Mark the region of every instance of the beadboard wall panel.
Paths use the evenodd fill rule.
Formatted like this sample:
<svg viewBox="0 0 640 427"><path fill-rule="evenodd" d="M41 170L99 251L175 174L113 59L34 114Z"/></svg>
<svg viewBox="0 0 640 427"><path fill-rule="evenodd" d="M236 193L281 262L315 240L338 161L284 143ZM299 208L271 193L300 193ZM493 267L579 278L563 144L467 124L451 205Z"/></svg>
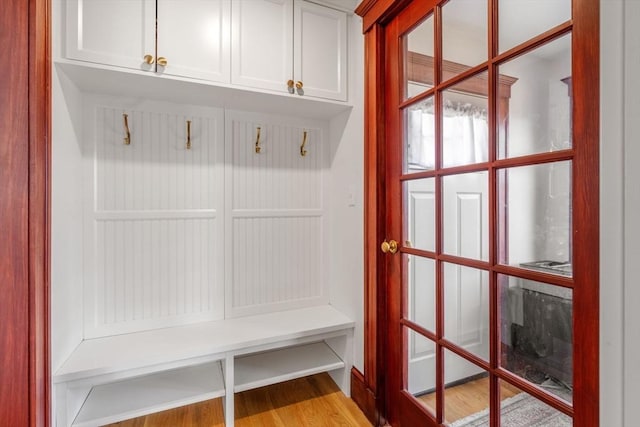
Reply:
<svg viewBox="0 0 640 427"><path fill-rule="evenodd" d="M328 303L328 275L325 233L327 220L324 199L328 147L323 138L327 131L320 122L232 111L227 111L225 124L226 134L225 182L226 196L226 246L228 250L226 262L226 317L234 317L290 308ZM306 141L304 146L305 156L300 154L306 131ZM261 149L256 154L256 141ZM258 128L261 136L258 142Z"/></svg>
<svg viewBox="0 0 640 427"><path fill-rule="evenodd" d="M262 121L247 121L233 120L231 125L233 182L232 193L232 205L234 210L259 210L322 209L322 147L318 145L319 137L319 130ZM306 156L301 156L300 148L304 139L304 131L308 132L305 146ZM255 152L258 127L260 127L260 153Z"/></svg>
<svg viewBox="0 0 640 427"><path fill-rule="evenodd" d="M222 110L208 108L144 102L127 99L86 96L85 169L85 338L89 338L224 318L224 251L218 242L224 242L222 210L223 194L224 124ZM127 114L130 133L130 145L124 145L125 128L122 114ZM187 120L191 120L191 148L187 150Z"/></svg>
<svg viewBox="0 0 640 427"><path fill-rule="evenodd" d="M322 216L300 217L280 217L269 218L233 218L233 286L232 303L235 310L246 308L263 306L277 303L296 302L321 298L323 294L322 283Z"/></svg>

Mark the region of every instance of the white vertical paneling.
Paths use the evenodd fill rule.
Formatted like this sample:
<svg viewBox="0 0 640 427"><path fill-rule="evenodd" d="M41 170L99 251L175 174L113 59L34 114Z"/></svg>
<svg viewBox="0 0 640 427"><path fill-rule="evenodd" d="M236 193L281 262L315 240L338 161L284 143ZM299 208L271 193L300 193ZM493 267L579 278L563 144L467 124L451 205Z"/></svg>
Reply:
<svg viewBox="0 0 640 427"><path fill-rule="evenodd" d="M189 115L134 111L108 107L98 107L96 113L95 201L98 211L128 211L214 209L214 196L221 193L213 188L222 184L211 175L215 168L217 160L210 147L215 141L215 135L208 135L211 128L215 134L218 128L214 118ZM131 145L123 145L123 111L128 114L131 133ZM192 120L192 149L186 150L186 120Z"/></svg>
<svg viewBox="0 0 640 427"><path fill-rule="evenodd" d="M232 205L235 210L288 209L322 209L322 150L319 146L320 130L301 127L251 121L232 121L232 144L233 156L231 160L233 170ZM257 127L261 127L261 153L255 153L255 143ZM306 157L299 155L305 129L307 132Z"/></svg>
<svg viewBox="0 0 640 427"><path fill-rule="evenodd" d="M322 140L324 129L322 123L239 112L227 112L226 127L227 131L226 174L226 246L229 250L226 260L227 316L235 316L328 302L323 228L326 221L326 215L323 206L323 178L327 149ZM307 155L303 157L300 152L304 131L308 132L306 145ZM260 126L260 153L255 153L256 135Z"/></svg>
<svg viewBox="0 0 640 427"><path fill-rule="evenodd" d="M101 336L224 318L224 271L223 252L215 250L224 240L222 211L224 142L223 137L223 110L102 97L87 96L86 103L95 113L89 120L85 148L92 161L85 171L86 187L86 248L93 248L85 255L93 270L86 272L85 338ZM127 113L131 134L131 145L124 145L123 113ZM191 120L191 150L186 149L186 120Z"/></svg>
<svg viewBox="0 0 640 427"><path fill-rule="evenodd" d="M243 254L233 265L233 308L240 308L303 300L317 299L323 297L323 281L318 269L322 261L321 246L321 218L316 216L307 217L237 218L233 219L233 254Z"/></svg>

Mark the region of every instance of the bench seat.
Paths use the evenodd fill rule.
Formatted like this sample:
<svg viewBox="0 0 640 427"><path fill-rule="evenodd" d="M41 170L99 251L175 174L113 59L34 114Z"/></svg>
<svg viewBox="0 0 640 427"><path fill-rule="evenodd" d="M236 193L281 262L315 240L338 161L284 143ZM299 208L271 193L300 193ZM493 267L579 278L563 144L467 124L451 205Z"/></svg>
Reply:
<svg viewBox="0 0 640 427"><path fill-rule="evenodd" d="M346 393L353 350L352 341L354 322L342 313L329 305L278 312L84 340L54 375L58 426L91 426L114 422L216 397L225 396L226 426L233 426L233 393L299 377L327 371L335 373L338 384ZM209 375L219 379L203 389L202 375Z"/></svg>

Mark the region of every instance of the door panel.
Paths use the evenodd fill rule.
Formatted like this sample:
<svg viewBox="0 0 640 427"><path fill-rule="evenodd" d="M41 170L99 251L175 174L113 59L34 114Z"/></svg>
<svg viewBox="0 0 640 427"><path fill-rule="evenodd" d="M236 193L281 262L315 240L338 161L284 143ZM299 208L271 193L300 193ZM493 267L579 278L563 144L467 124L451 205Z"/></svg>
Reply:
<svg viewBox="0 0 640 427"><path fill-rule="evenodd" d="M294 0L294 80L303 82L301 94L317 97L343 101L347 101L347 17L346 13L302 0Z"/></svg>
<svg viewBox="0 0 640 427"><path fill-rule="evenodd" d="M66 54L69 58L148 71L154 70L155 66L144 62L144 55L155 55L155 1L151 0L67 0Z"/></svg>
<svg viewBox="0 0 640 427"><path fill-rule="evenodd" d="M232 5L232 50L234 54L232 58L232 83L239 85L285 92L287 88L287 81L293 77L293 24L291 18L293 14L293 0L233 0Z"/></svg>
<svg viewBox="0 0 640 427"><path fill-rule="evenodd" d="M229 26L230 16L230 0L157 0L157 17L158 21L157 36L157 56L167 58L167 67L158 65L158 73L202 79L219 82L228 83L230 79L230 30Z"/></svg>

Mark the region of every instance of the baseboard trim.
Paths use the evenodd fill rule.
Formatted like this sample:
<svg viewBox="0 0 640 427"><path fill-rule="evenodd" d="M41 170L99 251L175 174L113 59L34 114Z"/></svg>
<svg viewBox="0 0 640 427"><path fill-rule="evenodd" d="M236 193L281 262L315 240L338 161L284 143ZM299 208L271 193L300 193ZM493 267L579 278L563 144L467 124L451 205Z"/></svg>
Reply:
<svg viewBox="0 0 640 427"><path fill-rule="evenodd" d="M364 376L357 368L352 367L351 372L351 398L363 412L369 421L375 426L380 426L382 418L380 416L376 403L377 399L375 394L373 392L366 384Z"/></svg>

